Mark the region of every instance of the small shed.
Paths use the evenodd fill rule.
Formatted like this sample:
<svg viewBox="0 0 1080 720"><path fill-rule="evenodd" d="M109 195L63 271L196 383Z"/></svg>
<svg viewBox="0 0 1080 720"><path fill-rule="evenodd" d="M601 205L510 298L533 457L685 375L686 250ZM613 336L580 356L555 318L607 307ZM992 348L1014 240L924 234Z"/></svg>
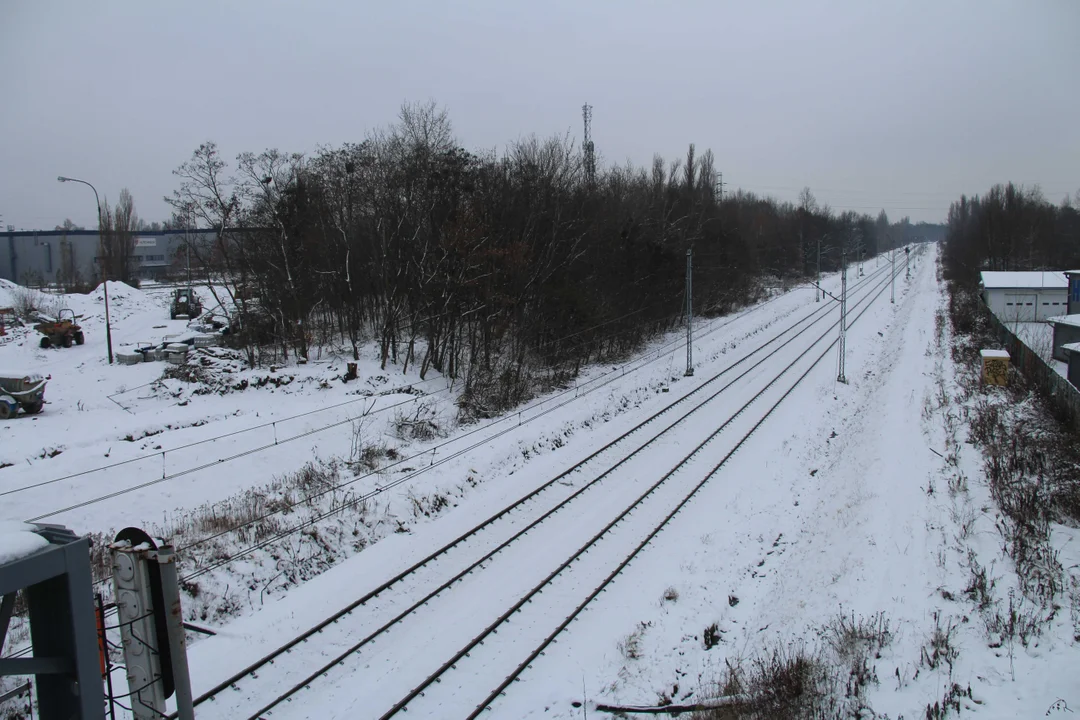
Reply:
<svg viewBox="0 0 1080 720"><path fill-rule="evenodd" d="M1068 363L1067 378L1074 387L1080 388L1080 342L1076 343L1066 344L1063 348L1068 357Z"/></svg>
<svg viewBox="0 0 1080 720"><path fill-rule="evenodd" d="M1004 322L1037 322L1069 312L1068 306L1070 282L1065 273L1056 271L995 272L981 272L981 293L984 301L994 314ZM1077 271L1077 288L1080 293L1080 271ZM1080 309L1080 300L1077 305Z"/></svg>
<svg viewBox="0 0 1080 720"><path fill-rule="evenodd" d="M1080 343L1080 314L1051 317L1046 321L1053 326L1052 354L1054 359L1064 362L1069 362L1068 354L1064 346L1075 343Z"/></svg>
<svg viewBox="0 0 1080 720"><path fill-rule="evenodd" d="M1007 385L1009 363L1010 357L1008 352L1004 350L982 349L980 353L982 362L981 375L984 384L1003 386Z"/></svg>

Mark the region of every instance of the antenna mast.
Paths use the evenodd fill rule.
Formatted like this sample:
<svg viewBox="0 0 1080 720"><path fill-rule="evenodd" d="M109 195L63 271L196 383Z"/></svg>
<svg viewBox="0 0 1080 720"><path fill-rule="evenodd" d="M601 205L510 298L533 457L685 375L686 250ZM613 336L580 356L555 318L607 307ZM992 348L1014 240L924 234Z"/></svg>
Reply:
<svg viewBox="0 0 1080 720"><path fill-rule="evenodd" d="M591 188L595 183L595 178L596 168L594 144L591 137L592 106L586 103L582 108L583 112L584 130L583 152L584 156L584 167L586 182Z"/></svg>

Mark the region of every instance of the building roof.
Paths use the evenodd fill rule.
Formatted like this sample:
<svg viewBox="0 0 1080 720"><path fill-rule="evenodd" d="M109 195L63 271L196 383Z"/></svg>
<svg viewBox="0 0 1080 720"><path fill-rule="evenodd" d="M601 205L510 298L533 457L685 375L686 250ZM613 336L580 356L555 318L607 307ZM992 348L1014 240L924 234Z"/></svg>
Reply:
<svg viewBox="0 0 1080 720"><path fill-rule="evenodd" d="M1046 319L1046 322L1057 325L1065 325L1075 327L1080 327L1080 314L1057 316Z"/></svg>
<svg viewBox="0 0 1080 720"><path fill-rule="evenodd" d="M1064 273L1059 271L1030 271L1016 272L986 271L980 273L982 286L987 289L1068 289L1068 280Z"/></svg>
<svg viewBox="0 0 1080 720"><path fill-rule="evenodd" d="M1007 359L1010 357L1008 352L1004 350L984 349L979 351L982 358L1002 358Z"/></svg>
<svg viewBox="0 0 1080 720"><path fill-rule="evenodd" d="M1070 353L1080 352L1080 343L1070 343L1062 346L1062 349Z"/></svg>

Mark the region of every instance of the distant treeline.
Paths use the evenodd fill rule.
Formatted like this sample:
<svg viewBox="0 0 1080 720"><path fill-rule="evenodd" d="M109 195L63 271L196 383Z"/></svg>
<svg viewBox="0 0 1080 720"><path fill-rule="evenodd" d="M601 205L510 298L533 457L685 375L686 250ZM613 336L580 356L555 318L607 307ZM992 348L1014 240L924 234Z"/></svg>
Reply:
<svg viewBox="0 0 1080 720"><path fill-rule="evenodd" d="M690 146L685 157L669 162L656 155L650 167L615 166L590 172L584 156L568 137L522 139L501 152L471 152L457 146L447 114L430 105L404 105L397 122L357 143L324 149L310 156L273 151L241 154L230 168L213 143L203 144L176 172L180 186L168 200L176 212L168 225L217 228L217 236L192 247L193 260L207 279L228 278L251 362L282 354L306 357L312 344L343 343L357 353L362 341L378 339L384 364L417 365L422 376L432 368L463 381L468 413L480 414L511 406L543 384L565 382L583 363L622 355L683 320L686 250L694 248L693 299L695 314L718 315L761 298L772 287L804 281L817 273L819 245L821 271L836 270L845 251L850 262L926 236L936 228L852 213L834 213L805 189L797 205L738 191L720 197L715 156Z"/></svg>
<svg viewBox="0 0 1080 720"><path fill-rule="evenodd" d="M950 207L943 258L944 269L948 278L970 285L977 284L980 271L1065 270L1080 267L1080 214L1068 196L1058 206L1049 202L1037 187L1027 188L1011 183L995 185L982 197L962 197Z"/></svg>

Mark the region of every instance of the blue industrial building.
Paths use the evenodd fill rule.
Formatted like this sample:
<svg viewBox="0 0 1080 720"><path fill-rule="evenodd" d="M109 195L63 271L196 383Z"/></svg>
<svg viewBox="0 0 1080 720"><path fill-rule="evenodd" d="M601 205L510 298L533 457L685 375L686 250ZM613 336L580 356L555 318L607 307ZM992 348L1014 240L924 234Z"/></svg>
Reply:
<svg viewBox="0 0 1080 720"><path fill-rule="evenodd" d="M0 277L21 284L60 284L73 285L96 282L100 275L98 260L99 237L96 230L48 231L0 231ZM180 274L186 266L186 245L189 238L196 244L198 236L213 234L214 230L149 231L137 233L133 257L134 275L141 279L155 279L171 274Z"/></svg>

